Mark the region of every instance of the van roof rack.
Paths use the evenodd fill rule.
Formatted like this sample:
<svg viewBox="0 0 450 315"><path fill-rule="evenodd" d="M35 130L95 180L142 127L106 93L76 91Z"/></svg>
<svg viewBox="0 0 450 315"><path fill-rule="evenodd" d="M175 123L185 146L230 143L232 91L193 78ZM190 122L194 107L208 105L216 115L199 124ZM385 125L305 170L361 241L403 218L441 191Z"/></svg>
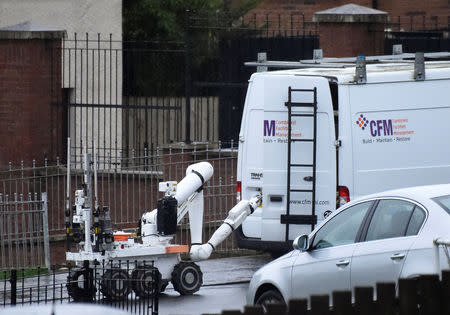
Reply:
<svg viewBox="0 0 450 315"><path fill-rule="evenodd" d="M433 52L425 53L421 52L411 53L402 53L402 45L393 45L393 55L366 56L348 57L323 58L323 54L321 49L314 50L313 54L314 58L312 59L301 60L296 62L282 61L267 61L267 53L258 53L258 61L254 62L245 62L245 66L250 66L257 67L257 72L267 72L269 68L288 69L317 68L340 68L355 67L354 82L358 84L365 84L367 81L366 63L381 63L385 64L394 63L409 63L414 64L414 81L425 81L425 59L444 60L450 59L450 52Z"/></svg>
<svg viewBox="0 0 450 315"><path fill-rule="evenodd" d="M299 61L268 61L266 53L258 53L258 61L244 62L245 66L258 67L258 71L267 71L268 68L290 69L301 68L339 68L354 67L361 58L361 56L355 57L336 57L320 58L322 55L321 50L314 50L314 55L319 58L301 60ZM394 47L394 54L390 55L364 56L365 62L368 63L415 63L416 55L421 53L412 54L414 53L401 53L402 49L398 47ZM450 59L450 52L431 52L429 53L423 53L423 57L427 59ZM400 45L393 45L396 46L402 46Z"/></svg>

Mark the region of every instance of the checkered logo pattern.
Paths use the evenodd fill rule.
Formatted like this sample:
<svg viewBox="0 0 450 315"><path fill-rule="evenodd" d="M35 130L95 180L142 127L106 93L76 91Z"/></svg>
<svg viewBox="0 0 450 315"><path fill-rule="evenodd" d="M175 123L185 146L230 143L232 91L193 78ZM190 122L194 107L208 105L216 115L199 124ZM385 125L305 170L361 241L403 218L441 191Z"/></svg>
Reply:
<svg viewBox="0 0 450 315"><path fill-rule="evenodd" d="M366 117L365 118L363 114L361 114L358 118L356 122L357 125L364 130L368 124L368 121Z"/></svg>

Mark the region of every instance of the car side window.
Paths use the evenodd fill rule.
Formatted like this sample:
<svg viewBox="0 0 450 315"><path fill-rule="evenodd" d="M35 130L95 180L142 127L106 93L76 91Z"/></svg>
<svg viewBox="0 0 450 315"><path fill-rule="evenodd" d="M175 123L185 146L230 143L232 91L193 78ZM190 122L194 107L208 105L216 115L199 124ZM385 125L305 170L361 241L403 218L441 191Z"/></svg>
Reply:
<svg viewBox="0 0 450 315"><path fill-rule="evenodd" d="M348 208L330 219L315 235L313 240L312 249L318 249L354 243L359 229L365 215L372 204L372 201L361 203Z"/></svg>
<svg viewBox="0 0 450 315"><path fill-rule="evenodd" d="M426 215L424 211L420 208L416 206L411 217L406 233L406 236L417 235L423 222L425 219Z"/></svg>
<svg viewBox="0 0 450 315"><path fill-rule="evenodd" d="M375 210L367 231L366 241L376 240L390 238L405 236L414 210L416 205L407 201L392 199L388 199L384 200L380 200ZM416 220L420 220L419 216Z"/></svg>

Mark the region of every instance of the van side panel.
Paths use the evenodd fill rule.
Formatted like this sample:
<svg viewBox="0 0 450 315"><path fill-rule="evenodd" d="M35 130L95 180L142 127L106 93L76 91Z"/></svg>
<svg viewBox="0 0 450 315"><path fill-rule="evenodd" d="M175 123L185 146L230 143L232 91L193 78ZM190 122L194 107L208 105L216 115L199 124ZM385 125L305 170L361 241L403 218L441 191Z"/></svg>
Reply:
<svg viewBox="0 0 450 315"><path fill-rule="evenodd" d="M353 195L356 197L389 189L421 185L448 183L450 179L450 125L445 119L450 116L449 80L431 80L419 82L404 82L380 84L371 84L349 87L349 98L352 111L351 115L352 123L354 162L354 190Z"/></svg>

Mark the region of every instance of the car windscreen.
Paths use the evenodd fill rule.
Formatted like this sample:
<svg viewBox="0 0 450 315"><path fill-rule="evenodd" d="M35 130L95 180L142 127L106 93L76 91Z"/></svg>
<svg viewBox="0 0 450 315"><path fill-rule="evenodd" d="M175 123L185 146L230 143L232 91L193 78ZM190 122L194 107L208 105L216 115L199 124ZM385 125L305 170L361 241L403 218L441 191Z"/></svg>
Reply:
<svg viewBox="0 0 450 315"><path fill-rule="evenodd" d="M446 212L450 214L450 195L444 195L446 196L441 196L433 198L431 199L433 200L441 206Z"/></svg>

